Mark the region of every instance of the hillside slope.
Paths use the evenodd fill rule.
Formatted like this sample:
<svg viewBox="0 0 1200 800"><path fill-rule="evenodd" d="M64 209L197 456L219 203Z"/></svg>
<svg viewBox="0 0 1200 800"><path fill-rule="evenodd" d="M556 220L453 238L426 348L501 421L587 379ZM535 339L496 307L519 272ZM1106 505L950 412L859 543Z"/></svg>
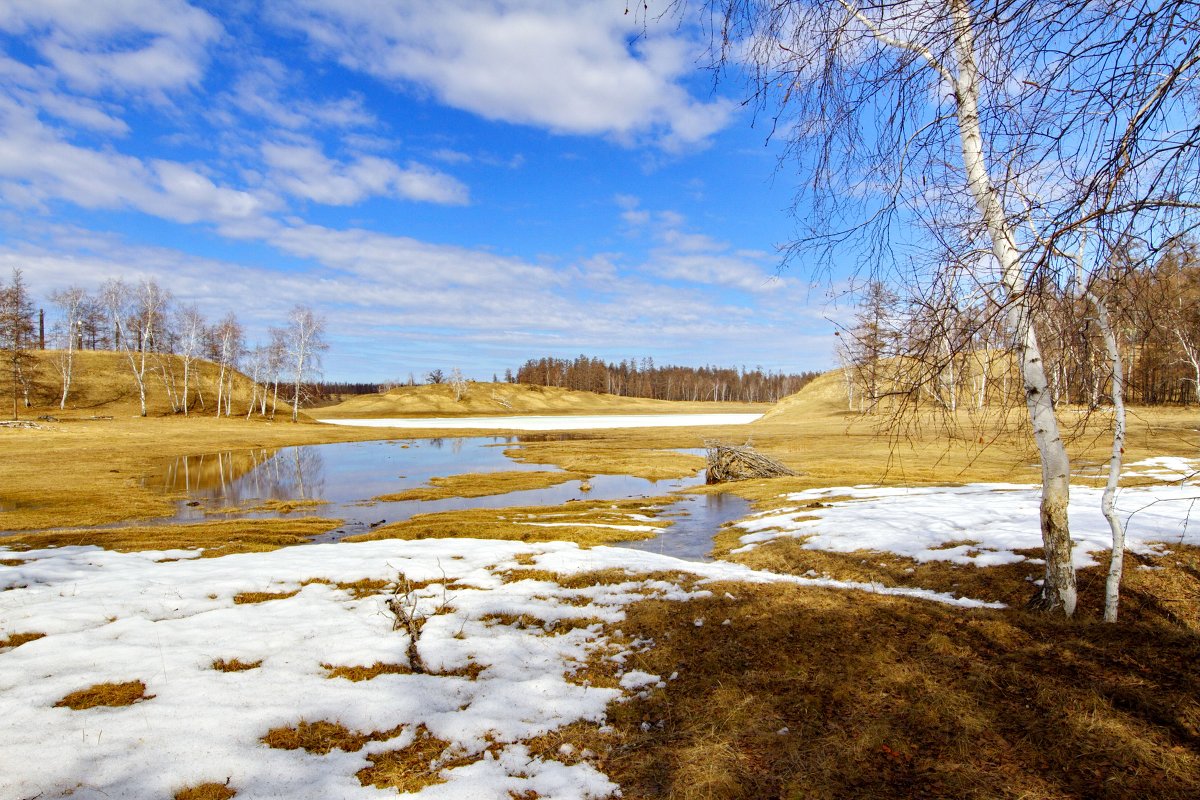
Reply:
<svg viewBox="0 0 1200 800"><path fill-rule="evenodd" d="M62 390L62 351L29 351L35 360L31 381L30 406L25 407L23 393L18 390L18 411L21 418L49 415L60 417L99 416L135 416L141 414L137 387L127 356L120 352L83 350L75 352L70 389L65 410L59 407ZM168 376L173 376L177 391L182 392L183 366L180 357L172 355L148 358L144 376L149 417L173 414L161 369L165 365ZM190 368L189 405L193 413L214 413L218 367L210 361L194 359ZM240 373L234 373L233 415L245 414L250 395L250 379ZM13 389L11 375L0 375L0 418L11 418Z"/></svg>
<svg viewBox="0 0 1200 800"><path fill-rule="evenodd" d="M692 413L762 412L771 406L764 404L748 404L701 402L679 402L626 397L523 384L495 383L470 383L461 399L455 400L453 387L447 384L397 387L384 393L353 397L337 405L323 408L312 414L321 418L367 418L545 415Z"/></svg>
<svg viewBox="0 0 1200 800"><path fill-rule="evenodd" d="M817 418L840 417L848 413L846 388L843 370L837 369L825 373L813 380L798 392L782 399L756 423L756 425L801 422L810 421Z"/></svg>

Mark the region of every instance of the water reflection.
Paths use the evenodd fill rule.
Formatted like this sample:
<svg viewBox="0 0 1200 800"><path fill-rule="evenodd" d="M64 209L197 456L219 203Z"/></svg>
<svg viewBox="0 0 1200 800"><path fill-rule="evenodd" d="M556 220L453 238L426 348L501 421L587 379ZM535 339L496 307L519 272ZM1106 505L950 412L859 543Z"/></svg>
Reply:
<svg viewBox="0 0 1200 800"><path fill-rule="evenodd" d="M266 501L320 499L328 504L295 509L294 516L313 515L342 518L346 524L317 541L333 541L385 522L401 521L415 514L454 510L532 505L559 505L574 500L658 496L704 483L702 474L681 479L657 482L625 475L597 475L590 479L590 491L582 492L579 481L569 481L552 487L473 498L450 498L428 501L377 502L372 498L426 485L431 477L502 471L558 470L556 466L512 461L505 453L506 446L527 438L523 435L354 442L215 453L176 459L165 467L161 478L148 482L169 492L186 495L169 521L198 520L234 507L238 516L276 516L275 512L250 510ZM666 511L676 522L662 537L630 545L686 558L702 558L711 546L711 537L723 522L749 513L749 504L730 495L684 496Z"/></svg>
<svg viewBox="0 0 1200 800"><path fill-rule="evenodd" d="M187 494L190 500L221 500L225 505L236 506L252 500L281 499L319 499L325 490L324 459L318 447L306 446L281 449L258 449L247 451L229 451L177 458L169 464L157 485L169 492Z"/></svg>

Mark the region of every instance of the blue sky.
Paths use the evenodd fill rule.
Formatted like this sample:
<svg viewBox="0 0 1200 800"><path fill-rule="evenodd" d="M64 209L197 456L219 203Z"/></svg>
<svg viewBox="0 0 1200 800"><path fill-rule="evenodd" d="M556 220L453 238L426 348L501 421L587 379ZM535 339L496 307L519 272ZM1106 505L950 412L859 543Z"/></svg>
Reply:
<svg viewBox="0 0 1200 800"><path fill-rule="evenodd" d="M211 320L234 310L254 342L298 303L312 305L328 319L330 344L324 374L331 380L382 380L455 367L480 380L541 355L651 356L659 363L742 365L792 371L832 367L833 316L844 315L799 266L779 274L777 247L791 237L792 175L777 169L779 149L741 104L743 87L733 80L715 87L703 67L706 42L676 16L662 23L626 14L624 0L471 0L372 2L365 0L277 0L190 4L181 0L4 0L0 13L0 271L20 266L38 301L70 283L93 289L109 277L156 278L181 302L195 302Z"/></svg>

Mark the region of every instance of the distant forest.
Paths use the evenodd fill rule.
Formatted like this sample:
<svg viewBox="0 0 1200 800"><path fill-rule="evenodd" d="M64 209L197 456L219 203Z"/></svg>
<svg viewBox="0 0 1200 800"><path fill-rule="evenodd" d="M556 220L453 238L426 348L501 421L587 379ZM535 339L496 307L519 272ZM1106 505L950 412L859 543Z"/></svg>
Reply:
<svg viewBox="0 0 1200 800"><path fill-rule="evenodd" d="M790 374L764 372L760 366L752 370L720 367L656 366L651 358L622 360L619 364L581 355L573 360L549 357L529 360L513 374L509 370L504 377L511 382L556 387L622 396L685 401L774 402L797 391L821 373L814 372Z"/></svg>

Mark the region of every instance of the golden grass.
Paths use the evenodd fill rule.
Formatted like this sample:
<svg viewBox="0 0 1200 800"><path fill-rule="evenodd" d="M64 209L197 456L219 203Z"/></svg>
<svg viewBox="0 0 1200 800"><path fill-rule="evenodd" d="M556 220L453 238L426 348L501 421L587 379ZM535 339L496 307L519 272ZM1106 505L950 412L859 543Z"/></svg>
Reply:
<svg viewBox="0 0 1200 800"><path fill-rule="evenodd" d="M46 633L36 632L24 632L11 634L5 638L0 640L0 651L6 650L18 647L26 643L40 639L45 637Z"/></svg>
<svg viewBox="0 0 1200 800"><path fill-rule="evenodd" d="M173 795L174 800L229 800L237 795L237 792L226 783L209 782L185 788L178 791Z"/></svg>
<svg viewBox="0 0 1200 800"><path fill-rule="evenodd" d="M322 408L310 413L321 418L364 418L544 415L641 414L666 413L711 413L762 412L771 406L767 404L741 404L702 402L679 403L652 399L623 397L551 387L501 383L471 383L463 397L455 401L453 388L448 384L394 388L385 393L353 397L337 405Z"/></svg>
<svg viewBox="0 0 1200 800"><path fill-rule="evenodd" d="M297 510L310 509L329 504L329 501L316 499L291 499L287 500L269 499L246 510L250 512L270 512L287 515Z"/></svg>
<svg viewBox="0 0 1200 800"><path fill-rule="evenodd" d="M371 766L362 769L356 774L362 785L380 788L393 788L402 794L415 792L432 785L444 783L445 779L439 775L442 769L470 762L468 760L446 761L445 757L451 745L446 741L433 736L421 725L412 744L406 747L368 755Z"/></svg>
<svg viewBox="0 0 1200 800"><path fill-rule="evenodd" d="M290 598L298 594L299 590L276 592L242 592L235 595L233 599L235 604L254 604Z"/></svg>
<svg viewBox="0 0 1200 800"><path fill-rule="evenodd" d="M66 707L75 710L82 710L97 707L114 707L127 706L145 700L153 699L154 695L145 695L146 686L141 680L118 683L101 683L70 693L55 703L55 707Z"/></svg>
<svg viewBox="0 0 1200 800"><path fill-rule="evenodd" d="M262 519L244 519L170 525L151 525L98 529L51 530L38 533L22 533L3 538L4 546L25 549L79 545L92 545L122 552L203 548L202 557L215 557L244 552L263 552L305 542L340 525L341 519L302 518L294 520Z"/></svg>
<svg viewBox="0 0 1200 800"><path fill-rule="evenodd" d="M22 559L5 558L7 559L0 559L0 566L15 567L28 562Z"/></svg>
<svg viewBox="0 0 1200 800"><path fill-rule="evenodd" d="M218 671L229 672L238 672L247 671L259 668L262 663L262 659L251 662L244 662L237 658L227 660L223 658L212 661L211 668Z"/></svg>
<svg viewBox="0 0 1200 800"><path fill-rule="evenodd" d="M392 538L407 539L434 538L475 538L517 540L531 542L554 541L571 541L587 546L612 542L647 538L654 534L635 530L623 530L616 526L643 526L667 528L671 520L653 519L664 504L672 502L673 497L612 501L579 501L560 506L539 506L492 509L468 509L416 515L407 520L382 526L368 533L346 537L343 541L352 542Z"/></svg>
<svg viewBox="0 0 1200 800"><path fill-rule="evenodd" d="M568 472L536 471L506 471L487 473L468 473L444 477L434 477L430 479L429 486L410 489L395 493L378 496L375 500L388 502L417 500L425 501L459 497L470 498L547 488L567 482L586 479L588 474Z"/></svg>
<svg viewBox="0 0 1200 800"><path fill-rule="evenodd" d="M369 741L384 741L399 735L403 730L402 725L390 730L365 733L355 732L348 729L339 722L322 721L310 722L301 719L295 726L274 728L261 738L262 742L272 748L289 750L302 749L310 753L324 755L335 749L351 752L359 750Z"/></svg>
<svg viewBox="0 0 1200 800"><path fill-rule="evenodd" d="M349 592L355 599L362 599L382 593L391 586L391 582L381 579L363 578L356 581L348 581L336 582L326 578L309 578L301 581L301 585L318 584L329 585L341 590Z"/></svg>
<svg viewBox="0 0 1200 800"><path fill-rule="evenodd" d="M341 678L354 682L359 682L373 679L381 675L390 674L412 674L412 670L408 665L378 662L369 666L359 665L335 665L324 663L320 666L327 670L329 679Z"/></svg>
<svg viewBox="0 0 1200 800"><path fill-rule="evenodd" d="M678 479L693 476L705 466L705 460L699 456L635 444L638 435L612 441L608 438L591 438L536 441L525 441L519 447L506 450L505 454L517 461L536 464L552 464L564 470L578 473L630 475L654 481ZM697 447L701 443L689 440L683 447Z"/></svg>

